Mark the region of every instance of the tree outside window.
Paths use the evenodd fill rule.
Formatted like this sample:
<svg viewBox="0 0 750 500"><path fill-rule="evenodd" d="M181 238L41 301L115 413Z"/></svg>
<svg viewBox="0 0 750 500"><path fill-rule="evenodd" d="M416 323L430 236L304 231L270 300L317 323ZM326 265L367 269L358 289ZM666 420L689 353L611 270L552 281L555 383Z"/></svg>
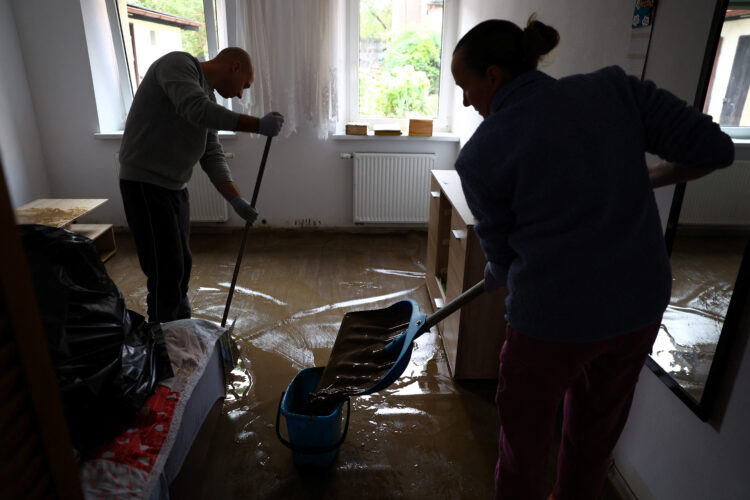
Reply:
<svg viewBox="0 0 750 500"><path fill-rule="evenodd" d="M359 72L359 115L363 117L380 117L399 118L413 116L425 116L434 117L438 115L443 2L434 0L360 0Z"/></svg>

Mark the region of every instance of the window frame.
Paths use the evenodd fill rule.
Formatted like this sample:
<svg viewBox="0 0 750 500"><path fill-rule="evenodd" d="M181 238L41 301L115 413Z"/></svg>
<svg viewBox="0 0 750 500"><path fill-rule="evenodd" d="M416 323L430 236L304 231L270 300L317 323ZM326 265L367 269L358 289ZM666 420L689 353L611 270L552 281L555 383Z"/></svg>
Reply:
<svg viewBox="0 0 750 500"><path fill-rule="evenodd" d="M397 118L377 117L362 117L359 113L359 11L360 0L346 2L346 30L345 37L347 41L345 58L347 66L346 93L347 98L345 118L347 122L367 123L371 125L381 123L405 122L405 117ZM444 0L441 47L441 64L438 114L433 123L434 131L439 132L451 132L452 103L454 91L450 67L452 56L452 50L455 45L455 36L457 20L457 0Z"/></svg>
<svg viewBox="0 0 750 500"><path fill-rule="evenodd" d="M128 61L130 55L124 32L127 22L127 0L106 0L107 14L113 42L113 47L120 86L121 103L124 121L131 107L135 91ZM227 47L226 5L224 0L203 0L204 19L205 21L209 58L215 57L221 47ZM217 103L231 109L231 99L226 99L216 94ZM217 22L220 18L224 22Z"/></svg>

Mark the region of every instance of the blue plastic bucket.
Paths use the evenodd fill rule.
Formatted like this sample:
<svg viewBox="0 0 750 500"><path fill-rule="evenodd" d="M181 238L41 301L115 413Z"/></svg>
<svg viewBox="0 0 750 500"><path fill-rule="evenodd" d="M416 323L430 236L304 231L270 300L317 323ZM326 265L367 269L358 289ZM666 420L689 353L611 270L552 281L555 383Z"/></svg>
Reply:
<svg viewBox="0 0 750 500"><path fill-rule="evenodd" d="M315 367L301 370L293 379L281 397L276 418L276 432L279 439L284 445L291 449L294 463L298 465L312 465L323 467L330 465L334 459L340 446L345 439L348 429L350 411L349 400L346 400L348 407L346 421L343 430L341 425L344 400L339 403L332 412L326 415L314 415L310 413L310 395L316 388L325 367ZM282 437L279 429L280 415L284 415L289 439L288 441Z"/></svg>

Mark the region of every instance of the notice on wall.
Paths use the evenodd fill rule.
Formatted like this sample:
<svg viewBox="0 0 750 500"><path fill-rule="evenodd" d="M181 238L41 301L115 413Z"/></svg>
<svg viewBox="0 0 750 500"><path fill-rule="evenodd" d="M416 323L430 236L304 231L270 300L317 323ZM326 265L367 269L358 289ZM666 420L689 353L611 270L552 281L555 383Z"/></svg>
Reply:
<svg viewBox="0 0 750 500"><path fill-rule="evenodd" d="M630 40L627 57L627 67L624 68L627 73L642 79L643 77L650 43L651 33L653 23L656 4L656 0L636 0L634 11L631 23L631 31Z"/></svg>

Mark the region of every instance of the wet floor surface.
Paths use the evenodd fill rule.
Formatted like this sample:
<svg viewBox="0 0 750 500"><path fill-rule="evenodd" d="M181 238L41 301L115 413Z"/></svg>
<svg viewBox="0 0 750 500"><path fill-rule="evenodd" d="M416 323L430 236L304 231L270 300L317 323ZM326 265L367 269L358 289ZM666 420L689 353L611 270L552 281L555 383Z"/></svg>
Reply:
<svg viewBox="0 0 750 500"><path fill-rule="evenodd" d="M352 398L349 432L330 468L307 470L294 466L291 453L276 437L275 421L281 393L302 368L325 366L345 312L379 309L405 298L415 299L423 313L430 314L424 269L426 233L365 234L281 231L251 231L229 314L229 322L236 318L234 334L239 350L239 363L228 381L227 397L207 458L203 497L222 499L247 498L492 498L497 436L497 416L493 401L495 383L490 381L457 384L452 380L436 328L419 338L404 374L386 389L371 395ZM221 322L240 243L241 233L229 234L195 234L192 240L194 263L189 295L194 316ZM125 296L127 307L145 313L145 278L141 274L129 235L119 234L117 255L107 263L107 270Z"/></svg>
<svg viewBox="0 0 750 500"><path fill-rule="evenodd" d="M654 345L652 356L691 396L700 402L714 356L717 342L720 336L748 237L740 234L708 234L686 230L678 231L670 258L673 272L672 297L664 316L661 330Z"/></svg>

